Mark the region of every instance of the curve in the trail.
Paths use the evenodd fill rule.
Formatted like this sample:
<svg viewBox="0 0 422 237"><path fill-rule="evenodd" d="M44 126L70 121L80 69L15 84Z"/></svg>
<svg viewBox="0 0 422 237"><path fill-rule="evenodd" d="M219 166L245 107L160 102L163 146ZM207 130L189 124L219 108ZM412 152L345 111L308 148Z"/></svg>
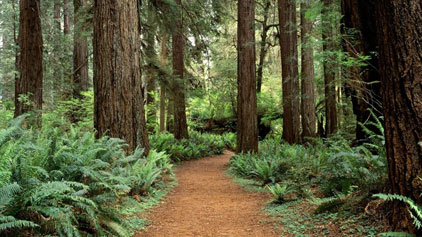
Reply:
<svg viewBox="0 0 422 237"><path fill-rule="evenodd" d="M225 175L226 166L233 153L226 152L225 154L188 162L184 163L176 172L179 184L167 197L165 202L159 207L154 210L150 217L151 221L151 225L146 228L148 229L137 234L134 236L157 237L174 237L205 236L209 237L226 236L240 237L245 236L260 236L267 237L278 236L272 227L272 223L262 210L269 198L267 194L246 191L242 188L232 182L231 178Z"/></svg>

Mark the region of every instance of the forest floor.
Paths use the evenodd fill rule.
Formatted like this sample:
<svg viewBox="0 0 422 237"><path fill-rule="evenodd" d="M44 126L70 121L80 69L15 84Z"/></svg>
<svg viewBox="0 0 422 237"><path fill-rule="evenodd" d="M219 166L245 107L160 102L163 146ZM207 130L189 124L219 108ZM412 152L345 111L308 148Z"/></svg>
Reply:
<svg viewBox="0 0 422 237"><path fill-rule="evenodd" d="M169 193L162 205L153 210L148 218L151 220L150 225L143 231L133 236L157 237L198 236L204 237L225 236L234 236L238 237L247 236L278 236L277 231L273 229L274 224L274 220L264 212L265 205L271 200L270 194L248 191L232 182L232 178L226 175L225 171L227 170L229 161L233 153L226 152L222 155L209 157L204 159L186 162L175 172L179 183L177 187Z"/></svg>

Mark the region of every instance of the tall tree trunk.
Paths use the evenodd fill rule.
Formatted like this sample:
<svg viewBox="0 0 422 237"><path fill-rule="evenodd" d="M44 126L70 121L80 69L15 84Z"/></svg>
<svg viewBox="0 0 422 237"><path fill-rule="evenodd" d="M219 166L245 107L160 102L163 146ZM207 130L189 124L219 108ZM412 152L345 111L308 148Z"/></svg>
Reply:
<svg viewBox="0 0 422 237"><path fill-rule="evenodd" d="M300 132L300 110L299 89L298 66L297 34L296 15L296 5L294 0L278 0L279 6L280 41L282 66L282 79L283 87L282 85L283 101L283 137L289 144L299 143L301 139Z"/></svg>
<svg viewBox="0 0 422 237"><path fill-rule="evenodd" d="M239 0L238 5L238 87L237 125L237 153L258 152L258 134L257 111L256 83L255 44L255 0Z"/></svg>
<svg viewBox="0 0 422 237"><path fill-rule="evenodd" d="M263 71L265 60L265 59L267 52L267 44L268 32L270 28L268 25L269 11L271 6L271 2L272 1L268 0L265 2L264 11L264 18L262 22L262 31L261 36L260 49L259 62L257 72L257 93L260 93L262 89Z"/></svg>
<svg viewBox="0 0 422 237"><path fill-rule="evenodd" d="M422 161L422 148L421 144L422 138L422 46L422 5L420 0L377 0L376 9L379 50L379 60L385 121L385 130L387 154L389 170L389 178L393 192L413 199L420 205L422 201L421 195L422 191ZM394 206L392 216L392 223L395 229L413 232L418 236L422 235L421 231L416 231L408 212L405 204L396 202Z"/></svg>
<svg viewBox="0 0 422 237"><path fill-rule="evenodd" d="M311 44L310 36L312 29L313 22L305 17L306 10L311 8L310 2L301 2L301 37L302 43L301 47L302 51L302 68L301 66L302 73L301 102L302 130L303 128L302 136L303 138L316 136L316 121L315 98L315 92L314 69L313 48Z"/></svg>
<svg viewBox="0 0 422 237"><path fill-rule="evenodd" d="M64 32L65 35L70 34L70 7L68 1L69 0L63 0L63 8Z"/></svg>
<svg viewBox="0 0 422 237"><path fill-rule="evenodd" d="M179 7L176 19L175 20L176 30L173 36L173 73L177 78L172 82L173 94L174 130L174 134L175 138L179 140L183 138L188 138L188 132L186 116L185 93L184 70L184 42L183 25L182 4L181 0L176 0L176 2Z"/></svg>
<svg viewBox="0 0 422 237"><path fill-rule="evenodd" d="M352 97L353 111L357 117L356 134L356 139L363 142L368 139L368 135L361 125L370 122L375 122L375 119L371 115L369 109L371 109L378 118L382 113L382 105L380 91L381 87L380 82L380 76L378 70L378 56L372 52L378 51L378 45L376 33L376 24L375 5L374 0L342 0L343 27L342 31L344 36L343 43L343 48L351 57L370 56L371 58L367 63L368 65L364 67L355 66L347 71L346 91ZM379 128L371 125L364 125L369 129L376 134L380 134ZM355 34L350 33L350 29L358 30Z"/></svg>
<svg viewBox="0 0 422 237"><path fill-rule="evenodd" d="M329 14L331 11L335 0L323 0L324 8L322 15L323 19L323 39L324 43L323 48L326 57L323 64L324 70L325 94L326 132L327 136L332 134L336 132L338 128L337 108L336 97L336 85L335 81L336 75L336 68L334 64L336 59L336 57L334 53L335 49L335 44L333 32L334 31L333 27L332 22L330 22Z"/></svg>
<svg viewBox="0 0 422 237"><path fill-rule="evenodd" d="M46 93L49 93L51 97L51 100L56 101L61 94L60 91L62 88L61 84L63 73L62 67L63 57L63 47L62 38L63 40L62 31L62 24L61 13L62 7L61 0L54 0L54 23L55 25L54 30L55 38L61 39L54 43L53 50L52 54L55 61L56 62L52 65L53 69L53 75L52 90L46 90Z"/></svg>
<svg viewBox="0 0 422 237"><path fill-rule="evenodd" d="M140 62L139 33L138 29L139 25L137 2L136 0L94 0L94 39L93 39L94 51L94 125L97 131L97 136L100 137L106 135L123 139L128 143L128 151L132 151L138 146L143 147L148 155L149 147L149 143L146 129L145 114L143 103L142 86L140 75Z"/></svg>
<svg viewBox="0 0 422 237"><path fill-rule="evenodd" d="M80 10L86 3L86 0L73 0L74 6L74 37L73 60L73 98L82 98L81 92L89 90L89 85L88 60L88 44L87 37L83 35L83 31L81 27Z"/></svg>
<svg viewBox="0 0 422 237"><path fill-rule="evenodd" d="M160 132L164 132L165 130L165 126L166 106L166 84L163 79L160 86ZM164 70L167 66L168 51L167 46L167 34L165 33L164 32L161 41L161 54L160 56L161 66Z"/></svg>
<svg viewBox="0 0 422 237"><path fill-rule="evenodd" d="M150 22L148 29L146 32L146 60L148 65L146 75L146 87L147 93L146 97L147 107L147 122L149 131L152 132L156 125L157 121L157 117L156 112L157 112L154 95L156 88L156 75L154 71L154 66L155 68L154 62L156 58L155 47L155 30L153 25L154 21L153 16L153 9L152 4L150 1L148 4L148 22Z"/></svg>
<svg viewBox="0 0 422 237"><path fill-rule="evenodd" d="M27 112L34 110L42 111L43 85L43 45L40 10L40 0L21 0L19 4L20 8L20 18L19 35L18 40L20 49L19 58L19 67L20 77L16 80L15 87L15 117ZM36 124L40 126L41 118L41 113L37 113L35 120ZM29 101L21 101L19 97L27 94Z"/></svg>
<svg viewBox="0 0 422 237"><path fill-rule="evenodd" d="M61 30L61 19L60 21L61 13L61 7L60 0L54 0L54 20L56 27L57 31L60 32Z"/></svg>

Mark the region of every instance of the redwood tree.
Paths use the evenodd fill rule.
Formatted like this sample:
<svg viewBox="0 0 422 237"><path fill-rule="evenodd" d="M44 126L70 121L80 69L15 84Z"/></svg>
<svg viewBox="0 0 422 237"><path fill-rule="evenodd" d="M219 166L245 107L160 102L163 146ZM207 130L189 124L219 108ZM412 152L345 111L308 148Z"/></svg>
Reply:
<svg viewBox="0 0 422 237"><path fill-rule="evenodd" d="M334 27L331 22L329 17L335 0L323 0L324 8L322 16L323 20L323 42L324 40L323 48L325 55L324 64L323 62L324 72L325 94L325 98L326 130L327 136L336 132L338 128L337 108L335 80L336 74L335 69L334 62L336 58L334 53L335 49L334 32Z"/></svg>
<svg viewBox="0 0 422 237"><path fill-rule="evenodd" d="M283 115L283 137L287 142L291 144L300 142L301 139L300 134L300 110L299 89L298 66L297 34L296 17L296 4L294 0L278 0L279 6L280 41L282 66L282 71Z"/></svg>
<svg viewBox="0 0 422 237"><path fill-rule="evenodd" d="M310 36L312 29L313 22L305 16L306 10L310 9L310 2L301 2L301 27L302 52L301 83L302 81L301 90L301 106L302 128L302 136L303 138L316 136L316 121L315 98L314 66L313 52L313 48L311 44Z"/></svg>
<svg viewBox="0 0 422 237"><path fill-rule="evenodd" d="M138 145L144 148L148 154L149 146L145 123L145 113L143 104L142 85L140 74L140 50L139 33L138 29L139 25L138 8L137 0L94 0L94 39L93 39L94 51L94 125L97 131L97 136L100 137L106 135L123 139L128 143L128 151L133 151Z"/></svg>
<svg viewBox="0 0 422 237"><path fill-rule="evenodd" d="M378 56L374 52L378 51L378 46L376 30L376 24L375 5L375 1L371 0L342 0L341 5L343 17L342 20L343 46L344 50L348 52L351 57L358 58L362 56L371 56L365 67L353 66L346 74L346 93L351 96L353 107L353 111L356 116L357 123L356 126L356 139L363 143L369 136L364 130L361 124L366 124L366 127L376 133L381 133L377 127L367 123L368 121L374 122L375 118L371 115L369 108L373 111L377 117L381 116L382 111L382 107L380 91L380 76L378 70Z"/></svg>
<svg viewBox="0 0 422 237"><path fill-rule="evenodd" d="M173 115L174 119L173 124L173 132L176 139L188 138L188 132L186 116L185 92L184 73L184 43L183 24L182 5L181 0L175 0L178 5L178 12L174 15L176 15L175 24L176 28L172 38L173 62L173 74L175 78L172 84L173 94Z"/></svg>
<svg viewBox="0 0 422 237"><path fill-rule="evenodd" d="M166 84L164 79L163 77L160 86L160 132L162 132L166 130L165 122L166 112ZM160 56L161 66L163 69L167 67L167 63L168 53L167 44L168 38L166 33L165 32L162 34L161 43L161 49Z"/></svg>
<svg viewBox="0 0 422 237"><path fill-rule="evenodd" d="M75 25L74 34L73 62L73 96L76 98L82 98L81 91L87 91L89 88L88 59L88 44L87 37L83 35L83 30L81 26L80 9L86 4L86 0L74 0L74 27Z"/></svg>
<svg viewBox="0 0 422 237"><path fill-rule="evenodd" d="M239 0L238 3L238 65L238 94L237 117L237 153L256 152L258 151L258 135L257 112L256 82L255 47L255 8L255 0Z"/></svg>
<svg viewBox="0 0 422 237"><path fill-rule="evenodd" d="M19 4L20 8L20 21L18 42L20 48L18 60L18 67L20 74L15 83L15 117L16 117L32 110L42 110L43 82L43 45L40 10L40 0L21 0ZM28 96L29 101L21 101L20 98L23 94ZM37 119L39 125L41 113Z"/></svg>
<svg viewBox="0 0 422 237"><path fill-rule="evenodd" d="M420 0L377 0L376 6L379 52L379 60L381 77L382 93L385 121L385 130L387 154L389 170L389 178L393 192L414 199L418 204L422 204L421 194L422 190L422 148L421 144L422 138L422 24L422 4ZM396 202L393 207L392 222L395 228L415 232L412 221L405 204ZM421 236L420 230L417 236Z"/></svg>

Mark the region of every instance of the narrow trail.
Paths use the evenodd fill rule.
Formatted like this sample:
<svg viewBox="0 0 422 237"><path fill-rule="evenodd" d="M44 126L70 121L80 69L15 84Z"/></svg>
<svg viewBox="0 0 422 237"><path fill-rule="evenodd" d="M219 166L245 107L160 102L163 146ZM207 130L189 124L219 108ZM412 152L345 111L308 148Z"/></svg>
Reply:
<svg viewBox="0 0 422 237"><path fill-rule="evenodd" d="M231 178L225 175L226 165L233 153L226 152L222 155L210 157L195 161L190 161L183 164L176 172L179 184L173 191L169 193L164 203L155 209L149 218L153 221L147 230L134 235L137 237L180 237L199 236L204 237L233 236L233 237L252 236L267 237L278 236L276 232L272 227L272 223L268 216L262 210L265 204L269 199L268 195L261 193L249 192L232 182Z"/></svg>

